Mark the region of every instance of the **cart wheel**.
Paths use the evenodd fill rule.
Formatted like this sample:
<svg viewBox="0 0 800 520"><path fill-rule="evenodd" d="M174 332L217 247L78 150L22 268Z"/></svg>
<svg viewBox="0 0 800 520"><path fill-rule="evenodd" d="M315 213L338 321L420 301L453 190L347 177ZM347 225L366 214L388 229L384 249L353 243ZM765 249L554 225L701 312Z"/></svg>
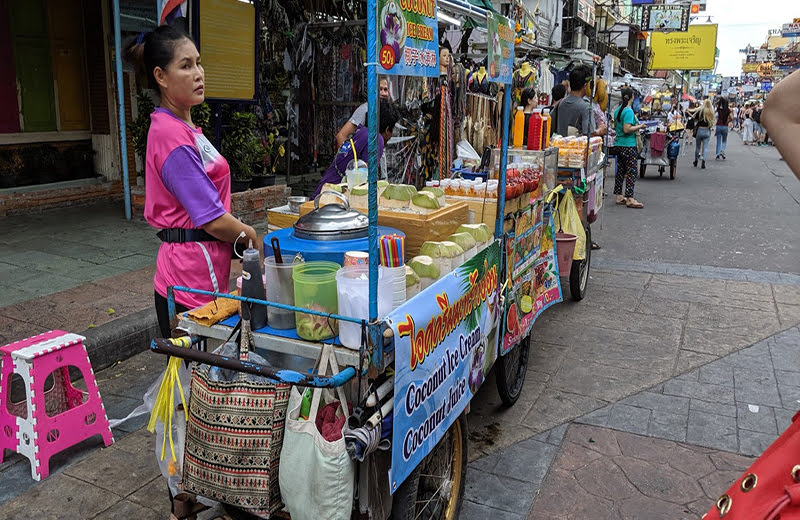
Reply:
<svg viewBox="0 0 800 520"><path fill-rule="evenodd" d="M672 159L671 161L670 159L670 179L673 180L675 179L676 175L677 160L676 159Z"/></svg>
<svg viewBox="0 0 800 520"><path fill-rule="evenodd" d="M644 178L647 166L642 160L640 167L640 178Z"/></svg>
<svg viewBox="0 0 800 520"><path fill-rule="evenodd" d="M581 301L585 296L588 284L591 256L591 231L589 225L585 225L586 239L586 248L585 259L578 261L573 261L570 273L569 280L570 291L573 301Z"/></svg>
<svg viewBox="0 0 800 520"><path fill-rule="evenodd" d="M530 335L528 335L517 345L510 351L499 359L497 363L497 371L495 376L498 393L504 405L510 407L516 402L521 394L526 374L530 347Z"/></svg>
<svg viewBox="0 0 800 520"><path fill-rule="evenodd" d="M435 447L397 489L393 496L392 513L392 520L458 520L464 491L467 462L467 428L466 413L462 413Z"/></svg>

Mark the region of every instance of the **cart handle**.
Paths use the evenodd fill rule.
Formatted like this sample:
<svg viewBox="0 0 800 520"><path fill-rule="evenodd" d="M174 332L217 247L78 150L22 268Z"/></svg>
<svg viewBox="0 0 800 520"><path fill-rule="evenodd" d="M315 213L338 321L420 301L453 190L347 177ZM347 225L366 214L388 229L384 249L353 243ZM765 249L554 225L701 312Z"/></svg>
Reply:
<svg viewBox="0 0 800 520"><path fill-rule="evenodd" d="M330 376L323 376L308 374L286 369L277 369L273 367L245 361L241 361L237 358L218 355L186 347L199 341L197 337L171 338L170 339L158 338L152 340L150 347L153 352L172 356L218 367L265 377L283 383L304 387L327 388L336 388L342 386L356 375L356 369L352 367L346 367L337 374Z"/></svg>

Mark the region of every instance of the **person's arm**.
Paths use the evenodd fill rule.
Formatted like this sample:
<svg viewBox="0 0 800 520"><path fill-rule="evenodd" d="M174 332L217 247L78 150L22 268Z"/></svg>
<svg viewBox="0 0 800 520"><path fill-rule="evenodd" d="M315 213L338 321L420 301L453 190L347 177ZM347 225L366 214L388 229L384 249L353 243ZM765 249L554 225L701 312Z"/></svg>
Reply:
<svg viewBox="0 0 800 520"><path fill-rule="evenodd" d="M247 245L248 239L253 241L254 247L260 249L260 244L258 236L253 227L243 223L231 214L226 212L219 217L207 223L202 226L203 230L210 234L221 241L232 243L244 232L246 236L238 242Z"/></svg>
<svg viewBox="0 0 800 520"><path fill-rule="evenodd" d="M353 124L349 119L341 128L336 135L336 150L340 149L345 140L357 130L357 126Z"/></svg>
<svg viewBox="0 0 800 520"><path fill-rule="evenodd" d="M623 109L623 113L619 115L623 121L623 132L626 134L630 134L638 131L647 125L641 124L636 124L635 116L632 110L629 112Z"/></svg>
<svg viewBox="0 0 800 520"><path fill-rule="evenodd" d="M800 146L796 146L800 139L800 97L797 93L800 88L800 71L796 71L778 83L768 96L761 116L762 122L781 155L795 175L800 179Z"/></svg>

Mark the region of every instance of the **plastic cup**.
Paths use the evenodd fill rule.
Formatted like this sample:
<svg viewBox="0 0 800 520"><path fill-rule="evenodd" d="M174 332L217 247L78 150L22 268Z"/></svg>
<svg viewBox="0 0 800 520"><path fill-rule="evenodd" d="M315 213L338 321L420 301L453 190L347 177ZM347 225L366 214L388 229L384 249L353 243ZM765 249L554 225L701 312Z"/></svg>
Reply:
<svg viewBox="0 0 800 520"><path fill-rule="evenodd" d="M368 265L369 261L369 255L367 252L359 251L347 251L344 256L344 266L359 265Z"/></svg>
<svg viewBox="0 0 800 520"><path fill-rule="evenodd" d="M364 320L369 320L369 266L345 266L336 273L336 282L338 297L338 314ZM382 268L379 270L378 285L378 317L383 319L392 309L392 280L387 272ZM343 346L355 350L359 350L361 345L361 325L356 323L341 321L339 325L339 339Z"/></svg>
<svg viewBox="0 0 800 520"><path fill-rule="evenodd" d="M292 276L294 284L294 296L295 306L324 313L337 313L338 307L336 273L340 269L340 265L334 262L324 261L313 261L293 265ZM332 338L337 334L338 327L336 319L296 312L295 318L298 337L311 341L319 341Z"/></svg>
<svg viewBox="0 0 800 520"><path fill-rule="evenodd" d="M268 298L271 302L294 306L294 285L292 277L293 266L297 264L288 263L276 264L274 256L267 256L264 261L265 281ZM283 330L295 328L295 312L270 306L267 309L267 321L270 327Z"/></svg>

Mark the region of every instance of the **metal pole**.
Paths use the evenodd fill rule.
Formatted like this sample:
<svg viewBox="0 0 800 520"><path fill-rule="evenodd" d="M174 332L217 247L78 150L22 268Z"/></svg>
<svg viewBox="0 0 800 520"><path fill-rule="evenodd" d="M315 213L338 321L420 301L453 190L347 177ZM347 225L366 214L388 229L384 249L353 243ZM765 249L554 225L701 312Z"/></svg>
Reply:
<svg viewBox="0 0 800 520"><path fill-rule="evenodd" d="M128 165L128 160L125 114L124 87L123 81L124 81L122 69L121 44L120 11L119 0L113 0L114 31L115 49L115 59L117 82L117 89L119 113L120 138L121 142L121 159L123 179L125 214L127 220L131 220L131 200Z"/></svg>
<svg viewBox="0 0 800 520"><path fill-rule="evenodd" d="M501 238L503 231L503 224L505 213L505 195L506 175L508 144L511 97L511 84L506 84L504 89L503 114L503 120L502 124L503 132L501 150L500 167L498 189L498 215L495 228L495 238Z"/></svg>
<svg viewBox="0 0 800 520"><path fill-rule="evenodd" d="M377 0L367 0L367 65L368 119L368 179L369 261L369 319L371 324L375 323L378 317L378 284L379 270L377 181L378 177L378 121L377 48L376 32L377 22ZM383 339L378 326L369 326L369 344L373 346L371 365L379 369L383 367Z"/></svg>

